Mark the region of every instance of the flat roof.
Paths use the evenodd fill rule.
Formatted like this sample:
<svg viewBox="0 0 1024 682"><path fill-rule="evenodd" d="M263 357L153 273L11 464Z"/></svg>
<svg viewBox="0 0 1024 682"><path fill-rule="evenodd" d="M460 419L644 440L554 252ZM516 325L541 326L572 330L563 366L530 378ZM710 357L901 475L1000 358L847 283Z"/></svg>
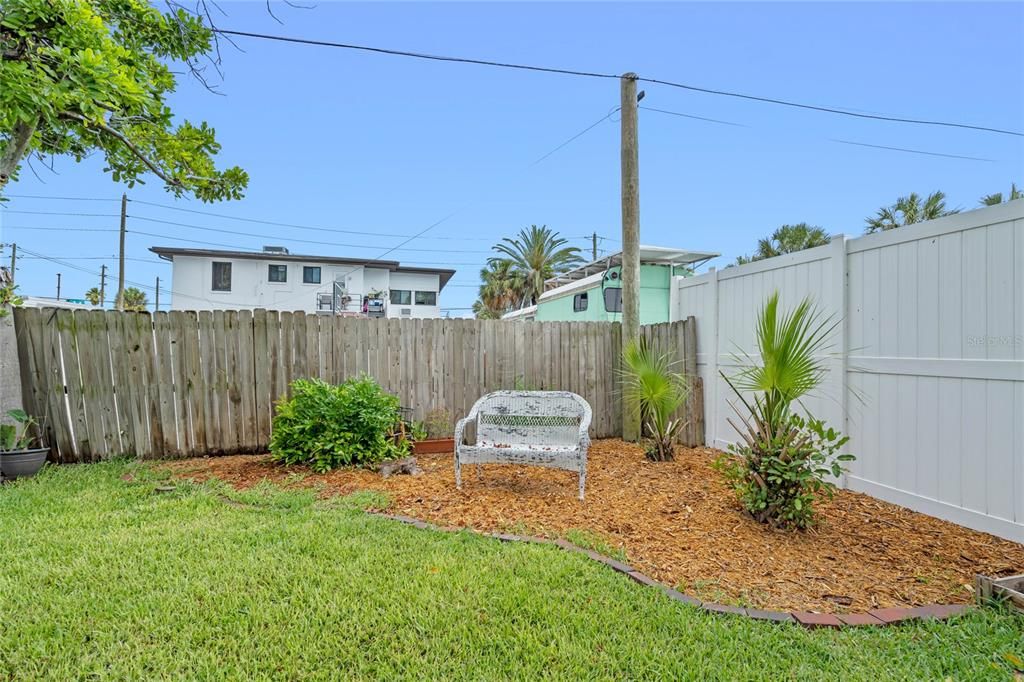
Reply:
<svg viewBox="0 0 1024 682"><path fill-rule="evenodd" d="M248 251L186 248L154 246L148 249L163 259L173 261L175 256L198 257L215 257L237 259L324 263L386 269L393 272L420 274L435 274L439 276L439 291L443 288L455 273L454 269L404 266L398 261L386 260L350 258L258 251Z"/></svg>
<svg viewBox="0 0 1024 682"><path fill-rule="evenodd" d="M699 264L721 255L720 253L688 250L669 247L639 245L639 260L643 264L684 265ZM603 272L610 268L620 266L622 262L622 252L619 251L580 266L568 272L560 274L546 281L547 288L553 288Z"/></svg>

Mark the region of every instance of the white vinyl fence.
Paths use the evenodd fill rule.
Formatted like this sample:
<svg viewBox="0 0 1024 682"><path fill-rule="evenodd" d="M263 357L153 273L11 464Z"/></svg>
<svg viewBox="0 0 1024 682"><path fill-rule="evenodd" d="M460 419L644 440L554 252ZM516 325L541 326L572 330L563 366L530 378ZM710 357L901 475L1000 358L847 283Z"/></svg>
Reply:
<svg viewBox="0 0 1024 682"><path fill-rule="evenodd" d="M783 308L789 309L806 295L839 321L828 356L829 372L821 391L805 403L810 411L852 436L846 449L857 457L843 482L844 486L912 509L1024 543L1024 201L1015 201L856 239L836 237L829 245L690 278L676 278L672 291L674 319L697 318L698 373L704 378L707 444L722 447L737 437L726 420L732 413L732 393L718 373L732 374L746 353L755 353L754 326L758 311L772 291L778 290Z"/></svg>

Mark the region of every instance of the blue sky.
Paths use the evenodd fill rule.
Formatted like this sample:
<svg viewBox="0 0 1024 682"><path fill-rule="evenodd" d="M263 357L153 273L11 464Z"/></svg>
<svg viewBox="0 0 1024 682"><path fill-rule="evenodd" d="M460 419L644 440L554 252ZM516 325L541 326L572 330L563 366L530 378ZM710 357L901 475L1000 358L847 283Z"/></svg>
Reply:
<svg viewBox="0 0 1024 682"><path fill-rule="evenodd" d="M374 233L414 234L450 214L456 214L388 258L458 269L441 302L455 314L467 314L490 243L533 223L549 225L587 249L592 231L602 236L602 252L620 248L618 125L612 117L539 164L534 161L609 112L619 102L617 81L502 70L239 38L240 52L225 43L221 98L184 77L171 105L180 117L211 122L222 144L221 163L244 166L252 178L245 200L211 205L171 197L153 180L129 191L129 198L236 216ZM280 26L259 3L225 3L220 27L459 56L645 76L871 113L946 120L1021 130L1024 126L1024 5L1019 3L691 4L322 3L310 11L275 5ZM641 242L721 252L720 268L782 223L811 222L833 233L861 234L865 217L902 194L943 189L954 207L973 208L981 195L1024 184L1024 137L854 119L644 84L646 106L739 123L741 127L640 111ZM13 198L0 213L0 241L68 262L95 273L105 261L115 279L117 233L79 230L116 228L120 187L102 172L102 161L58 159L53 172L36 162L8 192ZM146 251L150 245L188 245L187 238L252 248L267 244L287 244L293 252L372 258L395 246L401 238L328 233L252 224L135 203L130 205L127 279L152 284L158 275L166 284L171 268ZM81 296L98 277L41 259L22 258L17 275L22 293L53 296L57 271L63 274L63 296ZM840 144L833 139L983 158L991 161L951 159ZM146 218L245 232L235 235L152 222ZM29 200L21 195L89 197L100 201ZM306 245L288 239L322 240L354 246ZM39 215L20 210L102 215Z"/></svg>

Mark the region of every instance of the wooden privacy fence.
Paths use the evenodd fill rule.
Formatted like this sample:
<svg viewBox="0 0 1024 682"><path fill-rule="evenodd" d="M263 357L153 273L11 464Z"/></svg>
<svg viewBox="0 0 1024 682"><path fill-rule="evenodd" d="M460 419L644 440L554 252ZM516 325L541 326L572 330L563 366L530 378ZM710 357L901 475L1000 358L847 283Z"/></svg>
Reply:
<svg viewBox="0 0 1024 682"><path fill-rule="evenodd" d="M39 419L57 461L88 462L123 455L146 457L178 457L266 451L275 401L287 393L291 380L313 376L335 383L364 372L374 377L420 420L432 409L445 409L455 418L465 415L476 399L486 392L506 388L569 390L582 395L593 407L592 437L620 436L622 420L619 389L620 331L618 323L512 323L503 321L358 319L261 310L141 313L27 308L14 311L25 408ZM696 374L695 321L646 326L647 337L673 347L684 371L693 378L694 393L683 412L694 417L683 439L690 444L703 443L701 386Z"/></svg>

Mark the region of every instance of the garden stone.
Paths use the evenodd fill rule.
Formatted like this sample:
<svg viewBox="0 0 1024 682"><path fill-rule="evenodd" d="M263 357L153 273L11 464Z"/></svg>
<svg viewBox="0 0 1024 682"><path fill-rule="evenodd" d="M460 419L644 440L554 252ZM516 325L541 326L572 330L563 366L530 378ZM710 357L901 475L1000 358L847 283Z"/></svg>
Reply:
<svg viewBox="0 0 1024 682"><path fill-rule="evenodd" d="M423 470L418 465L415 458L411 456L406 458L381 463L379 467L379 471L383 478L387 478L393 475L402 474L416 476L422 474Z"/></svg>

